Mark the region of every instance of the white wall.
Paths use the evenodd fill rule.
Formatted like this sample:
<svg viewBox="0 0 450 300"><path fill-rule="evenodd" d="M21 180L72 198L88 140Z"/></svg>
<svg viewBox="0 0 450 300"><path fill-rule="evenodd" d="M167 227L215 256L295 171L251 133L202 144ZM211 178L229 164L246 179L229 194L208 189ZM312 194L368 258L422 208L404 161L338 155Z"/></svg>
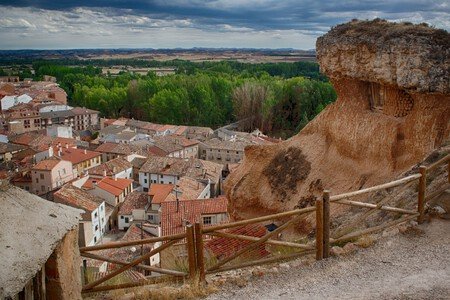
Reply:
<svg viewBox="0 0 450 300"><path fill-rule="evenodd" d="M31 97L26 94L24 94L20 96L7 96L3 97L0 101L1 106L1 110L6 110L18 104L23 103L29 103L32 99Z"/></svg>
<svg viewBox="0 0 450 300"><path fill-rule="evenodd" d="M51 126L46 128L46 132L47 136L53 137L72 138L73 138L73 136L72 127L68 126L58 125L53 125Z"/></svg>
<svg viewBox="0 0 450 300"><path fill-rule="evenodd" d="M46 106L40 109L39 110L40 113L45 112L60 111L64 111L73 109L73 107L66 105L48 105L50 106Z"/></svg>
<svg viewBox="0 0 450 300"><path fill-rule="evenodd" d="M105 235L107 222L105 214L105 202L102 202L98 208L91 212L92 236L89 245L94 245L100 242L103 235Z"/></svg>
<svg viewBox="0 0 450 300"><path fill-rule="evenodd" d="M113 206L115 206L117 205L115 196L102 189L101 189L94 184L94 189L90 190L88 190L88 192L103 199L104 200L109 204Z"/></svg>
<svg viewBox="0 0 450 300"><path fill-rule="evenodd" d="M127 228L131 226L131 222L130 221L132 217L132 215L125 215L119 214L118 217L118 226L119 230L124 230L125 227L127 227ZM128 221L129 222L125 222L127 217Z"/></svg>
<svg viewBox="0 0 450 300"><path fill-rule="evenodd" d="M144 188L150 189L149 188L151 184L151 183L166 184L175 184L175 183L177 179L178 181L177 176L169 175L149 174L150 173L139 172L139 184ZM147 179L147 182L144 181Z"/></svg>

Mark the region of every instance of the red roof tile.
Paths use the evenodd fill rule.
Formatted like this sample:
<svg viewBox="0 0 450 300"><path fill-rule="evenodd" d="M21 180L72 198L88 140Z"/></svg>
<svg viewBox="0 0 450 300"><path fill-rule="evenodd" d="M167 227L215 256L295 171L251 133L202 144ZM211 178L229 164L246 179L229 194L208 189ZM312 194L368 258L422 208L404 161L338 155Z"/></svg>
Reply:
<svg viewBox="0 0 450 300"><path fill-rule="evenodd" d="M132 193L128 194L125 198L124 202L121 205L119 209L119 214L124 215L131 215L133 210L136 209L144 209L148 202L148 194L144 192L140 192L134 191Z"/></svg>
<svg viewBox="0 0 450 300"><path fill-rule="evenodd" d="M211 251L217 259L223 259L230 256L249 245L253 241L248 241L228 238L220 237L215 237L209 241L205 243L205 247ZM233 228L225 232L236 235L243 235L253 237L263 237L267 232L266 228L259 224L250 224L245 226ZM259 258L267 256L269 253L265 248L265 244L262 244L255 249L250 252L250 255L253 255Z"/></svg>
<svg viewBox="0 0 450 300"><path fill-rule="evenodd" d="M62 160L56 159L45 159L47 160L43 160L36 164L32 169L35 170L40 170L49 171L56 167L61 161Z"/></svg>
<svg viewBox="0 0 450 300"><path fill-rule="evenodd" d="M118 144L114 143L109 143L107 142L102 144L95 149L98 152L109 153L113 153L114 149L116 148Z"/></svg>
<svg viewBox="0 0 450 300"><path fill-rule="evenodd" d="M96 157L101 156L101 153L93 151L83 149L69 148L62 147L62 151L61 155L58 155L61 159L66 160L71 162L75 165L82 162L92 159ZM55 153L56 156L59 153Z"/></svg>
<svg viewBox="0 0 450 300"><path fill-rule="evenodd" d="M155 183L151 184L150 189L148 193L150 196L152 200L152 204L160 204L165 201L167 197L172 191L175 186L170 184L158 184Z"/></svg>
<svg viewBox="0 0 450 300"><path fill-rule="evenodd" d="M108 177L106 177L101 180L97 182L97 186L102 189L116 196L118 196L128 187L133 184L133 180L120 178L112 179Z"/></svg>
<svg viewBox="0 0 450 300"><path fill-rule="evenodd" d="M212 199L180 200L177 209L177 201L166 201L161 203L161 228L163 236L181 233L185 231L184 220L192 224L196 222L200 222L202 214L214 214L227 213L227 209L228 201L226 197L219 197Z"/></svg>
<svg viewBox="0 0 450 300"><path fill-rule="evenodd" d="M88 193L83 190L76 187L71 184L66 184L54 194L55 203L56 202L60 203L85 210L86 214L83 214L83 220L90 220L91 218L90 213L99 207L103 201L101 198L95 196Z"/></svg>

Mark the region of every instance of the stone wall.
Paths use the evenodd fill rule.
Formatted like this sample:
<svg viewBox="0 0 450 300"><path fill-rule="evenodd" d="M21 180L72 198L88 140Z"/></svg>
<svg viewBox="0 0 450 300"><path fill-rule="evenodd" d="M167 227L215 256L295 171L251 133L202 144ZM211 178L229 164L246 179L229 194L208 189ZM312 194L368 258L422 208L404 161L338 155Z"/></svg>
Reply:
<svg viewBox="0 0 450 300"><path fill-rule="evenodd" d="M46 279L46 287L47 299L73 300L82 299L81 294L81 261L78 244L78 229L73 229L66 234L47 261L45 265Z"/></svg>

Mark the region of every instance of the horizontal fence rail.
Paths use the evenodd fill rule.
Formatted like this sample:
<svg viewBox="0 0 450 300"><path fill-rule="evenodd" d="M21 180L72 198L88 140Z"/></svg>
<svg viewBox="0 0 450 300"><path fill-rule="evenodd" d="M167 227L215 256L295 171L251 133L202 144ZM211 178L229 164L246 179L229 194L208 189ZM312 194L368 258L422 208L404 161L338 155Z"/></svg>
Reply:
<svg viewBox="0 0 450 300"><path fill-rule="evenodd" d="M317 261L326 258L330 255L330 246L354 240L365 235L375 233L408 221L416 219L420 224L424 219L426 202L438 196L450 186L450 153L427 167L421 166L418 173L391 182L337 195L331 195L331 191L325 190L321 198L316 199L315 206L229 223L207 226L197 223L185 226L185 232L174 235L122 242L116 242L80 248L81 257L109 263L119 267L107 274L84 285L83 292L88 293L133 287L161 282L185 280L187 278L204 281L206 274L214 273L288 260L307 255L315 254ZM335 229L332 237L330 230L330 204L337 205L344 205L367 210L350 222L346 223ZM178 269L162 266L162 260L159 266L151 266L143 263L151 257L161 253L176 245L186 253L186 257L182 258ZM123 259L92 253L96 251L151 244L160 243L157 248L153 248L128 262ZM438 189L427 195L427 174L448 163L448 182ZM144 272L155 272L161 275L156 277L145 276L137 281L110 285L103 285L116 276L135 268ZM417 187L417 210L387 205L392 201L416 185ZM400 217L369 228L361 228L361 224L377 211L402 215ZM315 214L314 238L306 236L296 240L292 238L300 227L305 216ZM378 194L377 203L373 203L351 200L352 198L369 194L388 189L387 194ZM174 253L172 260L179 259Z"/></svg>

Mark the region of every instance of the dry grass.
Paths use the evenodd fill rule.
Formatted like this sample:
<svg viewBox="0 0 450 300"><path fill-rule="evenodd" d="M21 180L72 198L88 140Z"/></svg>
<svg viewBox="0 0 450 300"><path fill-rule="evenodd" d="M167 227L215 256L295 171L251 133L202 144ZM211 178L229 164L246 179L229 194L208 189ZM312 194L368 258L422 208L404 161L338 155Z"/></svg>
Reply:
<svg viewBox="0 0 450 300"><path fill-rule="evenodd" d="M363 248L367 248L371 246L375 243L376 239L371 235L366 235L362 236L354 243L358 246Z"/></svg>
<svg viewBox="0 0 450 300"><path fill-rule="evenodd" d="M197 278L186 284L182 285L167 285L158 287L148 288L141 288L137 291L134 292L134 299L142 300L147 299L167 300L172 299L197 299L208 295L217 291L218 290L216 286L212 284L205 284L199 283L199 280Z"/></svg>

